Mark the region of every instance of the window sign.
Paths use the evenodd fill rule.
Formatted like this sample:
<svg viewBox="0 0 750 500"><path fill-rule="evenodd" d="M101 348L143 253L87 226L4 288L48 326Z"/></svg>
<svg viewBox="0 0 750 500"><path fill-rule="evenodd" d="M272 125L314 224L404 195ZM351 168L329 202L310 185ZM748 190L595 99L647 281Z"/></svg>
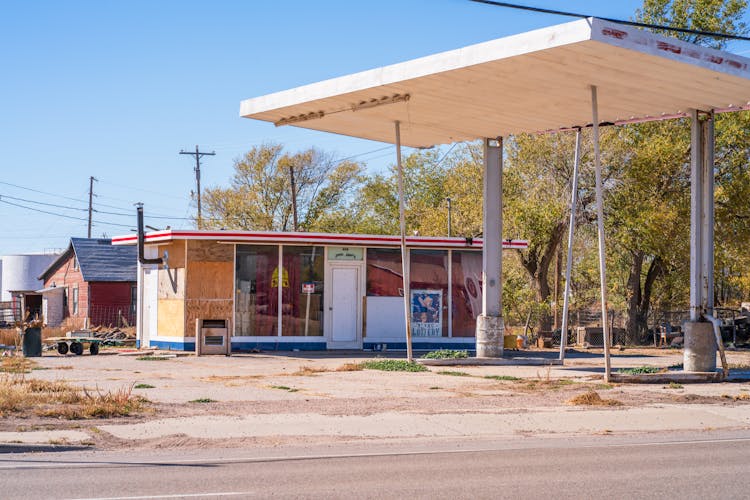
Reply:
<svg viewBox="0 0 750 500"><path fill-rule="evenodd" d="M363 260L364 252L364 247L328 247L328 259L338 261L359 261Z"/></svg>
<svg viewBox="0 0 750 500"><path fill-rule="evenodd" d="M302 293L305 294L311 294L315 292L315 283L313 282L306 282L302 283Z"/></svg>
<svg viewBox="0 0 750 500"><path fill-rule="evenodd" d="M440 337L442 334L442 323L443 319L442 314L442 290L413 289L411 292L411 323L412 335L416 337Z"/></svg>

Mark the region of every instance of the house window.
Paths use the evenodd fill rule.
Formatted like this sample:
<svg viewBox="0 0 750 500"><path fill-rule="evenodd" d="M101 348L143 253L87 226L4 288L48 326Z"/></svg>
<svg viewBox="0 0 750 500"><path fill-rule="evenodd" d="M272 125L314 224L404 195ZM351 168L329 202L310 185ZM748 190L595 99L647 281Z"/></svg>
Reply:
<svg viewBox="0 0 750 500"><path fill-rule="evenodd" d="M74 270L78 270L79 268L79 263L77 258L78 257L74 255L73 262L73 268Z"/></svg>
<svg viewBox="0 0 750 500"><path fill-rule="evenodd" d="M79 311L79 290L77 285L76 284L73 288L73 297L72 295L73 307L72 314L77 315Z"/></svg>

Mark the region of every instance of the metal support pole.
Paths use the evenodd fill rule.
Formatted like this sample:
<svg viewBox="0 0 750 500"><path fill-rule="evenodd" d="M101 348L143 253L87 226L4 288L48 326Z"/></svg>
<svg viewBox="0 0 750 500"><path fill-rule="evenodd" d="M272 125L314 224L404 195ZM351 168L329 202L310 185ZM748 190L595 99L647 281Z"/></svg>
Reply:
<svg viewBox="0 0 750 500"><path fill-rule="evenodd" d="M714 124L713 113L708 113L700 123L702 149L702 202L701 233L702 275L702 299L701 303L704 313L713 316L714 312L714 193Z"/></svg>
<svg viewBox="0 0 750 500"><path fill-rule="evenodd" d="M568 317L569 309L569 299L571 287L571 276L573 252L573 246L575 222L578 194L578 178L580 161L581 143L582 133L580 127L576 131L576 138L574 158L574 165L571 192L571 207L569 225L567 255L565 277L565 286L563 302L562 325L561 330L560 353L559 358L562 362L565 357L565 350L567 342Z"/></svg>
<svg viewBox="0 0 750 500"><path fill-rule="evenodd" d="M702 186L703 188L702 174L703 144L698 112L697 110L690 110L691 126L691 207L690 230L690 322L696 322L701 318L703 301L702 297L703 285L701 277L703 269L702 221L703 217L702 203L703 199Z"/></svg>
<svg viewBox="0 0 750 500"><path fill-rule="evenodd" d="M713 372L716 367L716 346L722 348L720 332L717 336L712 324L703 320L713 318L714 299L713 295L714 267L713 231L714 217L714 133L713 114L690 110L691 126L691 192L690 247L690 322L685 323L683 358L683 370L690 372Z"/></svg>
<svg viewBox="0 0 750 500"><path fill-rule="evenodd" d="M413 361L410 306L409 266L408 255L406 244L405 203L404 196L404 179L401 152L400 121L395 121L396 149L398 173L399 205L400 228L401 248L402 267L404 302L406 336L407 358L409 362Z"/></svg>
<svg viewBox="0 0 750 500"><path fill-rule="evenodd" d="M609 346L610 342L610 331L608 319L607 300L607 282L606 278L605 245L603 213L603 198L602 177L600 157L599 138L598 103L597 90L596 86L591 86L592 112L595 175L596 179L597 222L598 234L599 261L600 279L600 288L604 358L605 369L604 380L605 384L609 382L611 370Z"/></svg>
<svg viewBox="0 0 750 500"><path fill-rule="evenodd" d="M482 314L477 318L476 341L476 357L503 357L503 337L504 329L502 313L502 151L503 143L502 138L484 139L483 220L483 261Z"/></svg>

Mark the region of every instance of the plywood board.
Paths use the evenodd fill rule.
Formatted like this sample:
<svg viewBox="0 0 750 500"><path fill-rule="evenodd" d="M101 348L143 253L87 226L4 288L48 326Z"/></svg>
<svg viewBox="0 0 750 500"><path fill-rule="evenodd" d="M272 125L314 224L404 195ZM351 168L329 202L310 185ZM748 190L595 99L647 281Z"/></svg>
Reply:
<svg viewBox="0 0 750 500"><path fill-rule="evenodd" d="M161 337L185 337L185 301L172 299L158 299L157 326L157 335Z"/></svg>
<svg viewBox="0 0 750 500"><path fill-rule="evenodd" d="M201 241L189 240L187 243L187 256L189 262L228 262L233 263L234 259L234 245L222 244L212 241Z"/></svg>
<svg viewBox="0 0 750 500"><path fill-rule="evenodd" d="M233 300L218 299L212 300L191 300L189 299L185 301L186 307L186 319L185 326L189 336L195 336L196 319L210 319L229 320L231 322L233 315Z"/></svg>
<svg viewBox="0 0 750 500"><path fill-rule="evenodd" d="M188 265L187 281L186 286L188 299L232 299L234 287L233 283L234 275L234 262L196 262L190 261Z"/></svg>
<svg viewBox="0 0 750 500"><path fill-rule="evenodd" d="M185 268L185 242L178 240L179 241L174 241L167 245L158 245L158 257L162 257L166 250L168 253L167 265L171 268Z"/></svg>
<svg viewBox="0 0 750 500"><path fill-rule="evenodd" d="M185 299L185 268L163 268L158 270L158 299Z"/></svg>

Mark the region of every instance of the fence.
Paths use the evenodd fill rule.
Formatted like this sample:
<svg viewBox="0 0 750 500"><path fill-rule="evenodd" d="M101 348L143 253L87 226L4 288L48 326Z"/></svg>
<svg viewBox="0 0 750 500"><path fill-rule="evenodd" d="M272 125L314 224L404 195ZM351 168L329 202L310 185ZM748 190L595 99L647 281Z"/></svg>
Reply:
<svg viewBox="0 0 750 500"><path fill-rule="evenodd" d="M21 320L20 302L13 303L12 301L0 302L0 328L5 328L13 326Z"/></svg>
<svg viewBox="0 0 750 500"><path fill-rule="evenodd" d="M129 304L124 304L120 305L105 305L107 306L91 305L89 312L89 327L99 326L108 327L127 327L135 325L136 316L134 308Z"/></svg>

